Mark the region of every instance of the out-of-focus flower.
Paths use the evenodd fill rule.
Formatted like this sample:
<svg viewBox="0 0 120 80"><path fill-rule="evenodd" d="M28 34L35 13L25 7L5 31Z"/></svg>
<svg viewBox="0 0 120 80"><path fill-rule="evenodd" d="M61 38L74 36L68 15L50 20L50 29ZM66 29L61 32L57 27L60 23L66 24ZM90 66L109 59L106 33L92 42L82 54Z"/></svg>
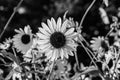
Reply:
<svg viewBox="0 0 120 80"><path fill-rule="evenodd" d="M107 40L103 39L105 38L103 37L98 36L100 37L96 38L94 36L93 40L89 41L91 42L91 47L94 51L101 50L106 50L104 51L108 50L108 48L109 44L108 44Z"/></svg>
<svg viewBox="0 0 120 80"><path fill-rule="evenodd" d="M108 7L109 3L108 0L103 0L104 4Z"/></svg>
<svg viewBox="0 0 120 80"><path fill-rule="evenodd" d="M101 19L102 19L104 24L106 24L106 25L110 23L106 12L101 6L99 9L101 17Z"/></svg>
<svg viewBox="0 0 120 80"><path fill-rule="evenodd" d="M53 19L55 18L51 18L51 20L48 19L47 22L48 25L47 25L44 23L42 23L42 27L44 28L39 28L39 32L37 34L38 38L39 36L38 44L40 45L39 48L41 51L45 52L45 54L49 60L53 61L59 58L59 56L62 60L65 56L65 58L68 58L68 54L69 55L73 56L73 52L71 51L76 51L76 46L77 46L74 41L73 39L76 33L75 31L74 33L74 28L71 28L67 29L68 24L68 20L64 20L66 21L62 22L61 18L58 18L57 22Z"/></svg>
<svg viewBox="0 0 120 80"><path fill-rule="evenodd" d="M24 14L27 13L27 9L24 7L19 7L18 10L19 15L20 14Z"/></svg>
<svg viewBox="0 0 120 80"><path fill-rule="evenodd" d="M23 31L21 28L18 30L15 29L15 32L19 33L17 34L13 37L13 42L14 46L17 50L22 52L24 54L30 49L33 43L33 38L32 40L33 35L32 35L30 26L28 25L27 27L26 25Z"/></svg>
<svg viewBox="0 0 120 80"><path fill-rule="evenodd" d="M120 19L120 7L118 7L118 11L117 15Z"/></svg>

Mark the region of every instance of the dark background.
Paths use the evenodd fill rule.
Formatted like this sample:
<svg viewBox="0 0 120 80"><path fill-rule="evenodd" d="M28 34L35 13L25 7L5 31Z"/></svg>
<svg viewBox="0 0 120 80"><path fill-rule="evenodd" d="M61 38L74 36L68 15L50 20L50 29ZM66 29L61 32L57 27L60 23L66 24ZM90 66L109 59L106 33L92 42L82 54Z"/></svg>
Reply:
<svg viewBox="0 0 120 80"><path fill-rule="evenodd" d="M67 17L73 17L75 21L81 22L80 21L85 11L88 7L92 1L93 0L24 0L22 4L19 9L19 10L14 16L8 27L5 32L3 36L1 41L2 41L6 38L11 37L16 33L12 32L15 30L13 29L18 29L19 27L23 28L25 26L29 24L31 27L33 31L33 33L36 33L38 29L41 25L41 21L47 22L46 21L46 19L51 19L49 18L54 17L56 20L59 16L62 17L63 17L63 15L67 9L69 11L67 15ZM109 24L107 25L104 24L100 16L100 13L98 9L102 6L106 11L110 21L111 23L111 16L119 16L116 14L120 13L118 9L120 6L120 1L118 0L108 0L109 2L109 6L107 7L106 8L102 0L96 0L96 2L87 15L84 21L83 26L82 33L84 37L88 40L92 39L91 38L91 37L101 35L103 36L108 32L109 28ZM0 34L3 29L7 21L13 12L14 7L18 4L20 0L0 0ZM20 9L24 10L24 12L20 12Z"/></svg>

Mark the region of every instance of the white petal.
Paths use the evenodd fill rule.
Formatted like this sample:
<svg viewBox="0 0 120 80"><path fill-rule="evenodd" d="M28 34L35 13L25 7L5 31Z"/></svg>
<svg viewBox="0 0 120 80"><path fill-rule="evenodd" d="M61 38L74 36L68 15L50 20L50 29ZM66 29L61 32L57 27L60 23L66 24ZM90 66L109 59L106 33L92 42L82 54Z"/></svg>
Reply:
<svg viewBox="0 0 120 80"><path fill-rule="evenodd" d="M72 51L65 48L65 49L69 55L74 56L73 52Z"/></svg>
<svg viewBox="0 0 120 80"><path fill-rule="evenodd" d="M52 57L53 51L54 50L51 50L45 54L47 57L47 59L50 59Z"/></svg>
<svg viewBox="0 0 120 80"><path fill-rule="evenodd" d="M44 39L46 40L38 40L37 42L39 45L48 43L49 41L49 39Z"/></svg>
<svg viewBox="0 0 120 80"><path fill-rule="evenodd" d="M55 18L51 18L52 25L55 30L56 30L57 25L55 20L53 19Z"/></svg>
<svg viewBox="0 0 120 80"><path fill-rule="evenodd" d="M39 38L42 39L48 39L49 37L41 33L36 33Z"/></svg>
<svg viewBox="0 0 120 80"><path fill-rule="evenodd" d="M18 29L23 33L24 33L23 29L21 28Z"/></svg>
<svg viewBox="0 0 120 80"><path fill-rule="evenodd" d="M54 27L53 27L51 22L48 18L47 22L50 29L52 33L55 32Z"/></svg>
<svg viewBox="0 0 120 80"><path fill-rule="evenodd" d="M67 25L68 21L69 20L65 20L62 25L61 28L61 32L63 32L63 34L66 30Z"/></svg>
<svg viewBox="0 0 120 80"><path fill-rule="evenodd" d="M50 35L45 29L41 28L39 28L40 32L45 35L47 36L51 36Z"/></svg>
<svg viewBox="0 0 120 80"><path fill-rule="evenodd" d="M44 29L50 33L52 33L49 28L46 24L42 22L41 24Z"/></svg>
<svg viewBox="0 0 120 80"><path fill-rule="evenodd" d="M41 52L47 52L51 50L51 45L48 45L48 46L41 50Z"/></svg>
<svg viewBox="0 0 120 80"><path fill-rule="evenodd" d="M30 27L28 24L27 27L26 25L24 29L25 33L27 33L28 35Z"/></svg>
<svg viewBox="0 0 120 80"><path fill-rule="evenodd" d="M49 44L43 44L45 45L40 45L39 48L43 50L51 45Z"/></svg>
<svg viewBox="0 0 120 80"><path fill-rule="evenodd" d="M74 28L70 28L65 34L66 36L72 34L74 32Z"/></svg>
<svg viewBox="0 0 120 80"><path fill-rule="evenodd" d="M62 48L60 52L61 59L63 59L64 55L64 52Z"/></svg>
<svg viewBox="0 0 120 80"><path fill-rule="evenodd" d="M70 35L65 36L68 38L76 38L78 35L78 33L74 33Z"/></svg>
<svg viewBox="0 0 120 80"><path fill-rule="evenodd" d="M51 61L54 61L56 57L57 53L58 55L56 48L53 52L53 54L51 58Z"/></svg>
<svg viewBox="0 0 120 80"><path fill-rule="evenodd" d="M60 56L60 49L57 49L57 53L56 58L57 60Z"/></svg>
<svg viewBox="0 0 120 80"><path fill-rule="evenodd" d="M65 49L64 51L64 55L68 60L68 53Z"/></svg>
<svg viewBox="0 0 120 80"><path fill-rule="evenodd" d="M89 41L92 43L95 43L95 41L93 40Z"/></svg>
<svg viewBox="0 0 120 80"><path fill-rule="evenodd" d="M68 44L65 46L68 50L75 51L76 51L75 45L74 47L73 45L75 44Z"/></svg>
<svg viewBox="0 0 120 80"><path fill-rule="evenodd" d="M60 16L57 21L57 31L60 31L61 27L61 23L62 23Z"/></svg>
<svg viewBox="0 0 120 80"><path fill-rule="evenodd" d="M19 30L15 29L15 33L16 32L20 34L23 33Z"/></svg>

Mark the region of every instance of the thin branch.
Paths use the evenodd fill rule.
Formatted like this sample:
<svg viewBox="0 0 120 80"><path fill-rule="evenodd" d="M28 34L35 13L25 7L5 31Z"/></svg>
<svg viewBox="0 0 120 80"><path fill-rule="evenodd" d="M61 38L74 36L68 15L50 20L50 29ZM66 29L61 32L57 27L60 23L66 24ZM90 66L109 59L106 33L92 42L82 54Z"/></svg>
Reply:
<svg viewBox="0 0 120 80"><path fill-rule="evenodd" d="M115 50L115 56L116 54L117 56L116 56L116 60L114 64L115 64L114 67L113 71L114 73L117 66L118 62L120 58L120 54L118 52L118 55L117 54L116 48Z"/></svg>
<svg viewBox="0 0 120 80"><path fill-rule="evenodd" d="M87 9L80 22L80 26L78 27L81 27L84 20L87 14L91 8L94 4L96 0L93 0L89 7Z"/></svg>
<svg viewBox="0 0 120 80"><path fill-rule="evenodd" d="M74 50L75 55L75 59L77 64L78 69L80 69L80 67L77 54Z"/></svg>
<svg viewBox="0 0 120 80"><path fill-rule="evenodd" d="M104 79L105 79L103 75L102 74L102 73L96 63L92 57L89 53L87 49L81 41L80 42L80 43L85 50L88 55L92 61L93 63L99 71L100 72L100 76Z"/></svg>
<svg viewBox="0 0 120 80"><path fill-rule="evenodd" d="M91 46L90 45L81 34L82 41L83 40L86 44L87 46Z"/></svg>
<svg viewBox="0 0 120 80"><path fill-rule="evenodd" d="M97 65L90 54L89 53L87 49L81 41L80 42L80 43L85 50L88 55L96 67L97 67Z"/></svg>
<svg viewBox="0 0 120 80"><path fill-rule="evenodd" d="M86 48L91 54L95 60L98 60L92 51L88 48Z"/></svg>
<svg viewBox="0 0 120 80"><path fill-rule="evenodd" d="M111 28L109 32L106 34L105 38L107 38L110 33L115 29L113 28Z"/></svg>
<svg viewBox="0 0 120 80"><path fill-rule="evenodd" d="M22 4L23 0L20 0L20 1L16 7L15 7L13 12L9 19L8 20L5 26L4 27L4 28L0 35L0 39L1 39L3 35L9 24L12 19L20 6Z"/></svg>
<svg viewBox="0 0 120 80"><path fill-rule="evenodd" d="M12 48L15 58L17 62L17 64L19 64L19 60L18 59L14 48L12 46Z"/></svg>

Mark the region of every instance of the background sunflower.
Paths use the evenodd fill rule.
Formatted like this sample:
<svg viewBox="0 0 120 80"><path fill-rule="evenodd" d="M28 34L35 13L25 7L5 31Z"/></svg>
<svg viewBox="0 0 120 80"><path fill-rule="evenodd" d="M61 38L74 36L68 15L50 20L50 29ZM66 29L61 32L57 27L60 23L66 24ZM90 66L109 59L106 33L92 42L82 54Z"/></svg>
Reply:
<svg viewBox="0 0 120 80"><path fill-rule="evenodd" d="M27 27L26 25L23 31L21 28L18 30L16 30L14 31L18 33L14 36L13 35L13 40L12 38L14 46L17 50L18 52L22 52L24 54L30 49L33 43L33 34L31 33L31 29L29 25Z"/></svg>

